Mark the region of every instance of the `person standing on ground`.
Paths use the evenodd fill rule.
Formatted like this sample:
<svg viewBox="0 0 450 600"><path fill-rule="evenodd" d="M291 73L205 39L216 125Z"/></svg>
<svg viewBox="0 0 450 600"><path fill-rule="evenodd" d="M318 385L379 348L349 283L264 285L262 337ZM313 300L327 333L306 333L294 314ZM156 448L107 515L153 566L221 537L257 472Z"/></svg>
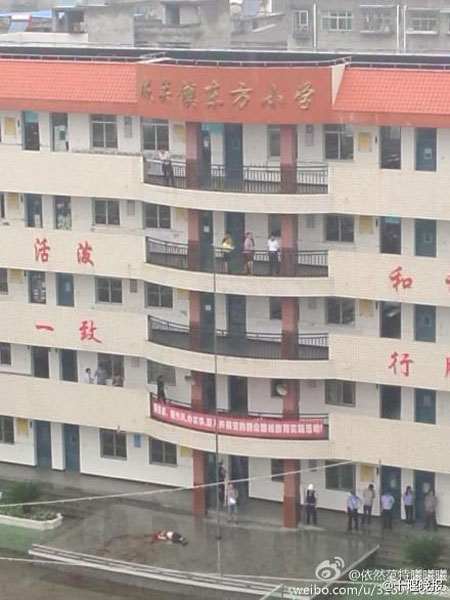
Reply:
<svg viewBox="0 0 450 600"><path fill-rule="evenodd" d="M224 272L228 275L230 272L230 261L232 253L235 247L234 242L232 236L227 232L222 240L221 246L224 264Z"/></svg>
<svg viewBox="0 0 450 600"><path fill-rule="evenodd" d="M253 268L255 248L255 242L251 232L246 232L243 243L244 265L244 274L249 275L253 275Z"/></svg>
<svg viewBox="0 0 450 600"><path fill-rule="evenodd" d="M272 233L269 238L267 243L269 256L269 267L271 276L279 274L279 252L280 248L279 241L276 239L274 234Z"/></svg>
<svg viewBox="0 0 450 600"><path fill-rule="evenodd" d="M411 526L413 522L413 514L414 494L412 490L411 486L407 486L405 491L403 495L403 502L405 511L406 525Z"/></svg>
<svg viewBox="0 0 450 600"><path fill-rule="evenodd" d="M363 508L362 523L363 527L366 523L369 525L371 524L371 518L374 500L375 498L375 492L373 484L369 484L367 488L363 492Z"/></svg>
<svg viewBox="0 0 450 600"><path fill-rule="evenodd" d="M234 486L232 482L228 482L226 497L226 502L228 513L228 521L231 522L237 523L237 505L238 491Z"/></svg>
<svg viewBox="0 0 450 600"><path fill-rule="evenodd" d="M348 526L348 531L352 531L352 524L354 524L355 530L358 530L358 509L360 505L361 501L359 497L356 494L354 490L352 490L349 495L347 499Z"/></svg>
<svg viewBox="0 0 450 600"><path fill-rule="evenodd" d="M317 526L317 494L315 490L313 484L309 484L307 490L305 497L306 517L306 525L308 525L312 522L313 525Z"/></svg>
<svg viewBox="0 0 450 600"><path fill-rule="evenodd" d="M219 463L218 473L219 487L219 500L222 504L223 503L225 498L225 482L227 473L222 460Z"/></svg>
<svg viewBox="0 0 450 600"><path fill-rule="evenodd" d="M157 376L157 400L160 402L165 403L166 401L165 388L164 376L161 374Z"/></svg>
<svg viewBox="0 0 450 600"><path fill-rule="evenodd" d="M388 529L392 530L393 524L393 507L395 503L395 500L390 491L385 491L381 497L382 519L383 529Z"/></svg>
<svg viewBox="0 0 450 600"><path fill-rule="evenodd" d="M424 529L428 529L432 528L435 532L437 529L436 513L437 499L434 490L430 489L425 495L424 500L425 522Z"/></svg>

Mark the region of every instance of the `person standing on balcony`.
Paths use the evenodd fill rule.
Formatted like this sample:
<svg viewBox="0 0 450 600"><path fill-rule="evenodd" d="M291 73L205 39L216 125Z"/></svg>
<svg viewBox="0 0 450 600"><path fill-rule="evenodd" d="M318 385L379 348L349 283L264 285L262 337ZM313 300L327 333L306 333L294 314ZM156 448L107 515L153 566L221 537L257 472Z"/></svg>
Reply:
<svg viewBox="0 0 450 600"><path fill-rule="evenodd" d="M405 511L406 525L411 526L413 522L413 514L414 494L412 490L411 486L407 486L405 491L403 495L403 502Z"/></svg>
<svg viewBox="0 0 450 600"><path fill-rule="evenodd" d="M234 242L232 236L227 232L222 240L221 246L224 264L224 272L228 275L230 272L230 261L232 253L235 247Z"/></svg>
<svg viewBox="0 0 450 600"><path fill-rule="evenodd" d="M315 490L313 484L309 484L307 490L305 497L306 515L306 525L308 525L312 522L313 526L317 526L317 494Z"/></svg>
<svg viewBox="0 0 450 600"><path fill-rule="evenodd" d="M395 500L390 491L385 491L381 497L381 502L383 525L383 529L388 529L392 530L393 516L393 507L395 503Z"/></svg>
<svg viewBox="0 0 450 600"><path fill-rule="evenodd" d="M428 529L432 528L435 532L437 529L436 513L437 499L434 490L430 489L425 495L424 500L425 522L424 528Z"/></svg>
<svg viewBox="0 0 450 600"><path fill-rule="evenodd" d="M165 150L161 150L160 155L160 159L162 162L162 168L164 180L164 185L175 187L174 180L174 173L171 158L170 152L166 148Z"/></svg>
<svg viewBox="0 0 450 600"><path fill-rule="evenodd" d="M280 245L274 234L272 233L269 238L267 243L269 256L269 267L271 276L279 274L279 255Z"/></svg>
<svg viewBox="0 0 450 600"><path fill-rule="evenodd" d="M164 376L161 374L157 376L157 400L160 402L165 403L166 401L165 388Z"/></svg>
<svg viewBox="0 0 450 600"><path fill-rule="evenodd" d="M96 379L97 383L97 385L106 385L108 376L108 374L105 368L101 365L99 365L94 375Z"/></svg>
<svg viewBox="0 0 450 600"><path fill-rule="evenodd" d="M363 510L362 523L363 527L366 523L369 525L371 524L371 518L373 505L375 497L375 492L373 484L369 484L367 488L363 492Z"/></svg>
<svg viewBox="0 0 450 600"><path fill-rule="evenodd" d="M243 243L244 265L244 274L249 275L253 275L253 268L255 248L255 242L251 232L246 232Z"/></svg>
<svg viewBox="0 0 450 600"><path fill-rule="evenodd" d="M354 529L358 531L358 511L361 501L361 500L356 494L354 490L352 490L349 495L347 499L348 528L347 526L348 531L352 531L352 526L354 523Z"/></svg>
<svg viewBox="0 0 450 600"><path fill-rule="evenodd" d="M84 382L89 384L93 384L94 382L94 377L92 376L92 372L90 368L86 368L84 376Z"/></svg>

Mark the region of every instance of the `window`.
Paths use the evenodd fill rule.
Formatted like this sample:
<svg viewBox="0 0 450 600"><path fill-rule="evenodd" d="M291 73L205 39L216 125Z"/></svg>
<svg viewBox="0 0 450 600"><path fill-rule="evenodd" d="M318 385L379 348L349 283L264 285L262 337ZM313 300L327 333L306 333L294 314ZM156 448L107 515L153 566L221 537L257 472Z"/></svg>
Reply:
<svg viewBox="0 0 450 600"><path fill-rule="evenodd" d="M4 219L6 215L5 210L5 201L4 194L2 193L0 193L0 218L3 219Z"/></svg>
<svg viewBox="0 0 450 600"><path fill-rule="evenodd" d="M72 274L68 274L56 273L56 286L57 304L60 306L74 306L74 278Z"/></svg>
<svg viewBox="0 0 450 600"><path fill-rule="evenodd" d="M282 310L281 307L281 299L278 297L270 297L269 300L269 318L272 319L277 320L281 319Z"/></svg>
<svg viewBox="0 0 450 600"><path fill-rule="evenodd" d="M271 459L271 480L277 482L281 482L281 484L284 480L284 460L282 459Z"/></svg>
<svg viewBox="0 0 450 600"><path fill-rule="evenodd" d="M124 138L128 139L133 137L133 122L132 117L128 116L124 116Z"/></svg>
<svg viewBox="0 0 450 600"><path fill-rule="evenodd" d="M436 220L416 219L415 222L415 252L416 256L436 257L437 236L436 229Z"/></svg>
<svg viewBox="0 0 450 600"><path fill-rule="evenodd" d="M176 445L168 442L165 442L151 438L149 438L149 462L152 463L168 465L175 466L177 465L177 450Z"/></svg>
<svg viewBox="0 0 450 600"><path fill-rule="evenodd" d="M104 369L107 375L107 379L114 379L115 377L119 377L124 378L124 357L119 355L114 355L98 353L98 367Z"/></svg>
<svg viewBox="0 0 450 600"><path fill-rule="evenodd" d="M154 204L143 204L144 214L144 228L160 228L171 229L171 212L169 206L158 205Z"/></svg>
<svg viewBox="0 0 450 600"><path fill-rule="evenodd" d="M108 278L96 277L96 284L97 302L118 303L122 303L122 280L114 278Z"/></svg>
<svg viewBox="0 0 450 600"><path fill-rule="evenodd" d="M153 361L147 360L147 383L156 383L159 375L162 375L164 380L165 385L172 386L176 386L176 373L175 368L171 366L165 365Z"/></svg>
<svg viewBox="0 0 450 600"><path fill-rule="evenodd" d="M109 225L120 226L120 215L119 200L94 200L94 225Z"/></svg>
<svg viewBox="0 0 450 600"><path fill-rule="evenodd" d="M25 111L23 114L23 145L25 150L39 151L40 149L39 119L39 116L37 112L29 111Z"/></svg>
<svg viewBox="0 0 450 600"><path fill-rule="evenodd" d="M425 32L430 32L437 33L437 13L433 11L419 10L410 10L409 23L408 32L416 32L420 33Z"/></svg>
<svg viewBox="0 0 450 600"><path fill-rule="evenodd" d="M14 421L12 417L4 416L0 416L0 442L5 443L14 444Z"/></svg>
<svg viewBox="0 0 450 600"><path fill-rule="evenodd" d="M270 125L267 127L268 143L268 158L280 158L280 127L276 125Z"/></svg>
<svg viewBox="0 0 450 600"><path fill-rule="evenodd" d="M91 115L91 123L92 145L93 148L111 148L116 149L118 148L117 135L117 120L115 116L109 115L98 114L94 115Z"/></svg>
<svg viewBox="0 0 450 600"><path fill-rule="evenodd" d="M332 461L325 461L325 485L326 489L341 491L350 491L355 488L355 466L352 464L348 464L333 466L336 462Z"/></svg>
<svg viewBox="0 0 450 600"><path fill-rule="evenodd" d="M142 130L143 150L169 150L169 124L167 120L149 119L144 118L142 121Z"/></svg>
<svg viewBox="0 0 450 600"><path fill-rule="evenodd" d="M419 389L415 389L415 421L423 423L434 424L436 423L436 390Z"/></svg>
<svg viewBox="0 0 450 600"><path fill-rule="evenodd" d="M40 195L32 194L26 194L25 197L26 223L27 227L39 228L43 228L42 211L42 198Z"/></svg>
<svg viewBox="0 0 450 600"><path fill-rule="evenodd" d="M354 242L354 216L336 215L326 215L325 220L325 241L350 242Z"/></svg>
<svg viewBox="0 0 450 600"><path fill-rule="evenodd" d="M309 33L309 10L294 10L292 14L293 14L293 33Z"/></svg>
<svg viewBox="0 0 450 600"><path fill-rule="evenodd" d="M8 294L8 272L6 268L0 268L0 293Z"/></svg>
<svg viewBox="0 0 450 600"><path fill-rule="evenodd" d="M32 375L37 378L42 378L49 379L49 348L43 347L36 347L32 346L31 349Z"/></svg>
<svg viewBox="0 0 450 600"><path fill-rule="evenodd" d="M394 32L394 24L393 13L390 8L374 7L361 7L362 13L362 26L361 33L377 33L388 34Z"/></svg>
<svg viewBox="0 0 450 600"><path fill-rule="evenodd" d="M3 365L11 365L11 347L10 343L0 342L0 364Z"/></svg>
<svg viewBox="0 0 450 600"><path fill-rule="evenodd" d="M351 382L336 380L325 380L325 404L347 406L355 406L355 382Z"/></svg>
<svg viewBox="0 0 450 600"><path fill-rule="evenodd" d="M100 429L100 452L101 456L106 458L127 459L127 446L126 433L112 430Z"/></svg>
<svg viewBox="0 0 450 600"><path fill-rule="evenodd" d="M325 155L326 159L351 160L354 156L354 151L353 130L349 126L341 124L328 124L324 126L325 146Z"/></svg>
<svg viewBox="0 0 450 600"><path fill-rule="evenodd" d="M423 171L436 171L437 140L436 129L434 128L417 128L415 133L416 153L416 170Z"/></svg>
<svg viewBox="0 0 450 600"><path fill-rule="evenodd" d="M380 249L381 253L396 254L401 254L401 222L400 218L394 217L381 217L380 224Z"/></svg>
<svg viewBox="0 0 450 600"><path fill-rule="evenodd" d="M401 304L394 302L380 302L380 337L386 338L397 339L401 339Z"/></svg>
<svg viewBox="0 0 450 600"><path fill-rule="evenodd" d="M33 271L28 271L29 285L29 299L30 303L46 304L46 286L45 273Z"/></svg>
<svg viewBox="0 0 450 600"><path fill-rule="evenodd" d="M354 323L355 319L355 303L354 299L340 298L326 298L326 315L327 323L332 324L340 324L344 325Z"/></svg>
<svg viewBox="0 0 450 600"><path fill-rule="evenodd" d="M384 169L401 169L401 127L396 127L384 126L380 128L380 167Z"/></svg>
<svg viewBox="0 0 450 600"><path fill-rule="evenodd" d="M380 413L381 418L396 420L400 420L401 416L401 387L395 386L382 385L380 389L381 402Z"/></svg>
<svg viewBox="0 0 450 600"><path fill-rule="evenodd" d="M328 31L351 31L353 27L353 13L350 11L323 11L322 14L322 29Z"/></svg>
<svg viewBox="0 0 450 600"><path fill-rule="evenodd" d="M160 307L169 308L173 308L173 289L170 287L155 284L147 283L146 286L146 306Z"/></svg>
<svg viewBox="0 0 450 600"><path fill-rule="evenodd" d="M271 397L281 397L283 396L282 392L282 388L284 385L284 381L281 379L271 379L270 385L270 389Z"/></svg>
<svg viewBox="0 0 450 600"><path fill-rule="evenodd" d="M64 196L54 196L55 218L55 225L56 229L67 230L71 230L72 228L71 198Z"/></svg>
<svg viewBox="0 0 450 600"><path fill-rule="evenodd" d="M180 7L172 5L165 5L165 25L180 25Z"/></svg>
<svg viewBox="0 0 450 600"><path fill-rule="evenodd" d="M280 215L278 214L269 214L268 217L268 234L269 238L272 234L276 237L279 238L281 237L281 222Z"/></svg>
<svg viewBox="0 0 450 600"><path fill-rule="evenodd" d="M67 113L51 113L51 124L52 146L52 150L55 151L65 152L69 150L68 127L68 117Z"/></svg>
<svg viewBox="0 0 450 600"><path fill-rule="evenodd" d="M436 306L414 305L414 321L415 341L436 342Z"/></svg>

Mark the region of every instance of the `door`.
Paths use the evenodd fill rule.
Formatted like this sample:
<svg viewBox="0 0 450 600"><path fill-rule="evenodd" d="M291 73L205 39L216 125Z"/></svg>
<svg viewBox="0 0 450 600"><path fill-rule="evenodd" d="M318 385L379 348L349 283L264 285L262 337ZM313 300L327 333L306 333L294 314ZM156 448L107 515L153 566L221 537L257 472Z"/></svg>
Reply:
<svg viewBox="0 0 450 600"><path fill-rule="evenodd" d="M51 124L52 146L53 151L61 152L65 152L69 150L68 133L68 118L67 113L51 113Z"/></svg>
<svg viewBox="0 0 450 600"><path fill-rule="evenodd" d="M401 416L401 386L396 386L382 385L380 389L381 404L380 409L380 414L381 418L397 420L400 420Z"/></svg>
<svg viewBox="0 0 450 600"><path fill-rule="evenodd" d="M248 401L247 378L243 377L230 376L228 382L229 410L232 414L248 415Z"/></svg>
<svg viewBox="0 0 450 600"><path fill-rule="evenodd" d="M26 194L25 197L26 223L27 227L39 228L43 228L42 209L42 199L41 195L33 194Z"/></svg>
<svg viewBox="0 0 450 600"><path fill-rule="evenodd" d="M27 111L23 113L23 144L25 150L30 150L39 151L40 149L39 121L38 113L31 111Z"/></svg>
<svg viewBox="0 0 450 600"><path fill-rule="evenodd" d="M78 425L64 424L63 428L65 459L65 469L69 471L80 471L80 450L79 429Z"/></svg>
<svg viewBox="0 0 450 600"><path fill-rule="evenodd" d="M214 268L213 262L214 250L214 242L213 233L214 229L213 220L213 211L202 211L201 218L200 245L200 262L202 270L212 272Z"/></svg>
<svg viewBox="0 0 450 600"><path fill-rule="evenodd" d="M74 284L73 275L69 274L61 274L56 274L57 288L57 302L59 306L67 306L74 307Z"/></svg>
<svg viewBox="0 0 450 600"><path fill-rule="evenodd" d="M241 506L245 502L248 497L248 478L249 473L248 464L248 458L241 456L230 456L230 480L237 480L246 479L247 481L238 481L234 484L238 491L238 502Z"/></svg>
<svg viewBox="0 0 450 600"><path fill-rule="evenodd" d="M243 244L245 233L245 215L242 213L226 213L225 226L226 233L230 234L233 239L234 247L235 248L231 256L230 263L230 274L240 274L244 272L243 248Z"/></svg>
<svg viewBox="0 0 450 600"><path fill-rule="evenodd" d="M381 466L381 494L388 491L391 493L395 500L393 511L394 516L399 517L401 508L401 468L386 466Z"/></svg>
<svg viewBox="0 0 450 600"><path fill-rule="evenodd" d="M227 309L227 330L229 336L243 341L246 336L246 300L245 296L233 295L226 295Z"/></svg>
<svg viewBox="0 0 450 600"><path fill-rule="evenodd" d="M209 130L202 130L201 135L201 144L200 167L200 177L201 187L205 189L210 189L211 185L211 134Z"/></svg>
<svg viewBox="0 0 450 600"><path fill-rule="evenodd" d="M435 474L431 472L419 471L414 471L414 482L415 504L415 521L424 521L424 498L426 493L431 489L435 490Z"/></svg>
<svg viewBox="0 0 450 600"><path fill-rule="evenodd" d="M243 174L243 133L242 124L224 124L224 144L225 166L225 184L227 188L240 190L242 188Z"/></svg>
<svg viewBox="0 0 450 600"><path fill-rule="evenodd" d="M51 430L49 422L41 421L35 421L36 456L37 460L37 466L48 469L52 467L51 438Z"/></svg>
<svg viewBox="0 0 450 600"><path fill-rule="evenodd" d="M49 378L49 349L44 347L31 347L32 365L32 373L34 377L43 378Z"/></svg>
<svg viewBox="0 0 450 600"><path fill-rule="evenodd" d="M206 484L213 484L217 482L216 473L216 458L214 453L206 453L205 466L205 474ZM216 486L212 485L206 488L207 491L206 498L207 508L216 508L216 503L217 495Z"/></svg>
<svg viewBox="0 0 450 600"><path fill-rule="evenodd" d="M381 253L396 254L401 254L401 220L397 217L381 217L380 224L380 249Z"/></svg>
<svg viewBox="0 0 450 600"><path fill-rule="evenodd" d="M214 337L215 333L214 329L215 325L214 308L214 294L210 293L201 293L201 322L202 344L202 348L206 351L212 352L214 348Z"/></svg>
<svg viewBox="0 0 450 600"><path fill-rule="evenodd" d="M61 379L64 381L76 382L78 381L77 368L77 352L72 350L62 349L60 351Z"/></svg>

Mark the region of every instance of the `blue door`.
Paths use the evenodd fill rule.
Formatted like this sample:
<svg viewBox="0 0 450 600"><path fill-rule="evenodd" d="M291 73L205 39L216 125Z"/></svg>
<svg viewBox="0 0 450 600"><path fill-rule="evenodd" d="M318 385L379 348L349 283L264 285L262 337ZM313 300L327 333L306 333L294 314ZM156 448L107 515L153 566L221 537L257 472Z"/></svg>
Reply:
<svg viewBox="0 0 450 600"><path fill-rule="evenodd" d="M224 129L224 143L226 187L229 189L235 189L240 190L242 185L243 173L243 133L242 124L225 124Z"/></svg>
<svg viewBox="0 0 450 600"><path fill-rule="evenodd" d="M37 466L48 469L52 468L51 439L50 423L43 421L35 421L36 450Z"/></svg>
<svg viewBox="0 0 450 600"><path fill-rule="evenodd" d="M389 491L395 499L395 503L393 509L393 513L396 517L400 517L401 501L401 469L396 467L382 466L381 469L381 495L385 492Z"/></svg>
<svg viewBox="0 0 450 600"><path fill-rule="evenodd" d="M64 424L64 438L65 460L65 469L69 471L80 471L80 452L79 429L78 425Z"/></svg>

